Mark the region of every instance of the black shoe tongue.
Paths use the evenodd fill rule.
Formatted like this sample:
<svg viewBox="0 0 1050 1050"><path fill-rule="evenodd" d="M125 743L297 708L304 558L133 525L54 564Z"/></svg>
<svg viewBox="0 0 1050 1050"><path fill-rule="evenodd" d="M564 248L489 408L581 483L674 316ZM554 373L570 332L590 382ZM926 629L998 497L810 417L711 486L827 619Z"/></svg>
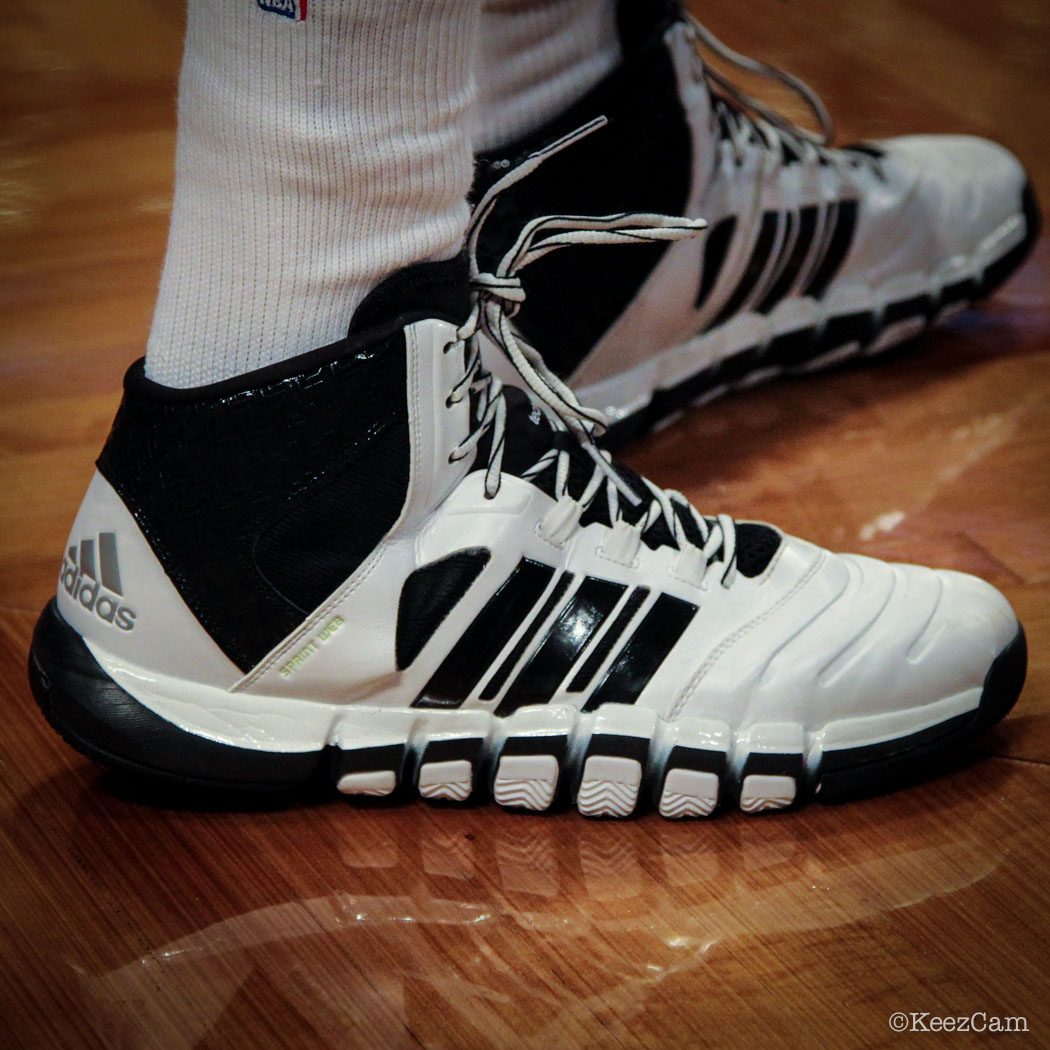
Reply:
<svg viewBox="0 0 1050 1050"><path fill-rule="evenodd" d="M434 317L460 326L468 317L471 307L468 258L464 253L450 260L413 264L395 272L371 290L354 312L347 335L351 337L368 330L393 325L402 325Z"/></svg>
<svg viewBox="0 0 1050 1050"><path fill-rule="evenodd" d="M568 493L579 498L591 479L595 466L594 461L574 436L553 428L546 416L520 388L504 387L507 411L502 469L504 473L522 477L553 449L566 452L569 458ZM736 527L736 551L737 569L744 577L755 577L763 572L780 546L781 536L774 528L758 523L739 523ZM618 517L633 524L645 514L653 496L640 475L622 463L616 463L617 472L628 487L640 497L637 505L620 496ZM677 546L669 527L660 515L642 537L648 547ZM601 491L582 515L581 526L596 523L611 526L605 492ZM703 537L694 519L684 506L677 506L676 510L685 538L695 546L703 547ZM527 479L553 499L557 467L557 457L551 457L551 462L543 471ZM488 464L491 429L479 447L474 469L485 469Z"/></svg>
<svg viewBox="0 0 1050 1050"><path fill-rule="evenodd" d="M545 414L521 388L504 386L503 393L506 411L502 473L522 477L553 451L565 451L569 458L568 492L575 497L582 494L594 470L594 462L573 435L554 428ZM558 457L551 456L549 465L541 472L529 475L527 480L554 499ZM473 470L485 470L489 460L492 432L491 427L479 444Z"/></svg>
<svg viewBox="0 0 1050 1050"><path fill-rule="evenodd" d="M544 413L534 404L523 390L513 387L504 387L504 397L507 411L505 431L505 443L502 470L520 478L551 449L557 446L557 435ZM547 470L532 480L544 491L553 496L554 470Z"/></svg>
<svg viewBox="0 0 1050 1050"><path fill-rule="evenodd" d="M737 558L737 568L741 575L752 578L761 575L769 565L782 542L781 534L770 526L756 522L744 522L736 524Z"/></svg>
<svg viewBox="0 0 1050 1050"><path fill-rule="evenodd" d="M552 450L567 453L569 466L567 484L568 493L575 498L582 495L594 473L596 463L574 435L554 428L546 416L520 388L504 387L504 394L507 411L502 471L521 478ZM638 474L622 464L616 464L617 471L628 487L639 496L638 504L632 504L621 496L619 516L630 523L638 521L647 510L651 497L649 490ZM611 526L606 495L601 490L580 519L583 526L595 522ZM549 464L542 472L529 476L528 481L555 499L557 457L552 456ZM642 538L652 548L674 543L670 532L661 520L654 524ZM487 467L491 430L479 447L474 469Z"/></svg>

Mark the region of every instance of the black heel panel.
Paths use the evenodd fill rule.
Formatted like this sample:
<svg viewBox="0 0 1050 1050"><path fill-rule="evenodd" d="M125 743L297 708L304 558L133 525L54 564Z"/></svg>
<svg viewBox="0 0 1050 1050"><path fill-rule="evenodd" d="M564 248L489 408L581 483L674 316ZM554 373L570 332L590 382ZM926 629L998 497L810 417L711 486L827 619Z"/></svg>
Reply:
<svg viewBox="0 0 1050 1050"><path fill-rule="evenodd" d="M316 772L324 751L287 753L259 751L216 742L185 731L146 708L108 676L88 650L81 637L61 618L53 598L42 612L35 628L29 656L29 677L35 697L49 723L71 746L101 764L127 772L191 785L279 790L304 783Z"/></svg>

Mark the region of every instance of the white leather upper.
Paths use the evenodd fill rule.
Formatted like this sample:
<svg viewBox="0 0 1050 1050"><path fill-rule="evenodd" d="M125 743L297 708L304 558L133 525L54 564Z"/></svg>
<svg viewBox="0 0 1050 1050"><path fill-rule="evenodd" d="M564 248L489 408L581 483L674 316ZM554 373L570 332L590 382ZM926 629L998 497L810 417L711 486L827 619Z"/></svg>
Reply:
<svg viewBox="0 0 1050 1050"><path fill-rule="evenodd" d="M524 556L554 568L549 591L563 569L576 575L573 587L587 575L650 591L635 624L662 592L698 607L687 629L640 693L636 704L667 719L704 718L728 724L739 732L751 725L789 723L813 733L830 723L891 715L945 700L965 709L975 707L989 662L1012 640L1017 623L1007 602L990 586L969 576L831 554L803 541L787 537L762 576L721 582L724 566L715 561L701 580L695 549L648 548L630 527L577 526L551 498L528 481L505 474L496 497L485 498L483 472L447 459L468 428L465 403L446 405L445 395L463 372L461 352L443 352L455 331L443 322L426 320L406 329L412 425L411 479L404 511L390 533L346 582L246 676L236 672L182 602L129 514L103 479L93 481L70 541L105 530L116 532L128 599L138 603L135 631L115 632L60 595L60 608L112 676L143 702L179 722L207 693L187 680L212 686L213 708L253 704L252 711L280 710L280 700L405 708L415 698L463 632ZM395 637L401 588L413 570L461 550L483 547L492 553L482 573L406 670L396 668ZM564 681L551 702L581 706L589 693L568 693ZM478 700L478 685L462 709L492 711L501 698ZM542 636L542 626L519 661L523 665ZM308 645L312 652L289 672L288 666ZM599 633L582 652L575 668L600 638ZM503 649L509 652L529 617Z"/></svg>

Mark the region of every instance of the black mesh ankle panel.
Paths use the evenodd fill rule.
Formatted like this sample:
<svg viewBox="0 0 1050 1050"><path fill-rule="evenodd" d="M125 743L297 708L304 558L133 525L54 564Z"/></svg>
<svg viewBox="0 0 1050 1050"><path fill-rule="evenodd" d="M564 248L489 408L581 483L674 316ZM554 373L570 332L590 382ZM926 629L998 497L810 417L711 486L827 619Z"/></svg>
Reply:
<svg viewBox="0 0 1050 1050"><path fill-rule="evenodd" d="M132 513L182 597L224 652L243 670L249 670L337 588L369 554L398 518L407 490L410 452L406 392L406 359L402 324L422 314L462 322L467 298L461 260L418 268L419 281L406 269L361 304L373 327L331 346L232 380L192 390L169 389L149 381L140 360L126 374L124 398L97 465ZM413 304L412 287L423 288Z"/></svg>

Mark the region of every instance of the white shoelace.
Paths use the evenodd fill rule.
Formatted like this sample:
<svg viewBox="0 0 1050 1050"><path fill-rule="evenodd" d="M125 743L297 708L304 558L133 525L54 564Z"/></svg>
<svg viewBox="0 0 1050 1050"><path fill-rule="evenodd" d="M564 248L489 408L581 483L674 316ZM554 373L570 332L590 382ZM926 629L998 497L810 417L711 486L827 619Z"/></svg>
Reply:
<svg viewBox="0 0 1050 1050"><path fill-rule="evenodd" d="M702 67L702 73L716 102L718 111L729 130L734 148L739 156L741 137L749 137L756 131L773 147L777 136L783 137L802 155L819 156L837 165L841 159L839 152L831 149L835 134L834 122L818 93L801 79L785 71L735 51L716 37L693 16L688 14L687 24L695 42ZM796 94L811 112L820 128L820 132L813 132L794 123L767 104L746 92L703 60L704 47L732 66L781 84ZM853 166L868 164L881 178L882 170L878 158L865 153L851 153L845 162Z"/></svg>
<svg viewBox="0 0 1050 1050"><path fill-rule="evenodd" d="M532 478L555 465L554 500L573 509L568 518L571 528L603 490L605 494L610 522L629 530L628 547L662 518L678 549L692 548L700 553L699 578L719 553L724 568L722 583L728 587L735 575L736 526L726 514L710 520L699 514L680 492L661 489L642 478L650 499L647 508L635 524L627 527L620 514L620 499L637 508L643 499L613 465L609 454L596 445L595 439L608 425L602 412L583 406L568 386L546 366L539 352L518 336L510 322L525 296L519 272L552 251L580 244L597 245L676 241L696 235L708 225L703 220L644 213L626 213L603 216L546 216L529 221L493 272L480 272L477 254L480 231L500 194L535 170L545 160L607 124L603 116L556 141L506 173L486 192L476 207L468 230L467 245L475 301L470 315L444 350L466 347L465 372L446 399L451 406L472 395L476 398L475 423L468 437L451 452L450 462L472 455L485 435L492 431L485 478L485 497L494 498L500 489L507 411L502 382L483 367L480 335L484 335L503 353L539 404L555 432L568 432L594 463L593 472L580 497L572 498L567 490L571 459L568 449L552 447L522 476ZM690 543L679 514L686 514L694 524L702 545Z"/></svg>

